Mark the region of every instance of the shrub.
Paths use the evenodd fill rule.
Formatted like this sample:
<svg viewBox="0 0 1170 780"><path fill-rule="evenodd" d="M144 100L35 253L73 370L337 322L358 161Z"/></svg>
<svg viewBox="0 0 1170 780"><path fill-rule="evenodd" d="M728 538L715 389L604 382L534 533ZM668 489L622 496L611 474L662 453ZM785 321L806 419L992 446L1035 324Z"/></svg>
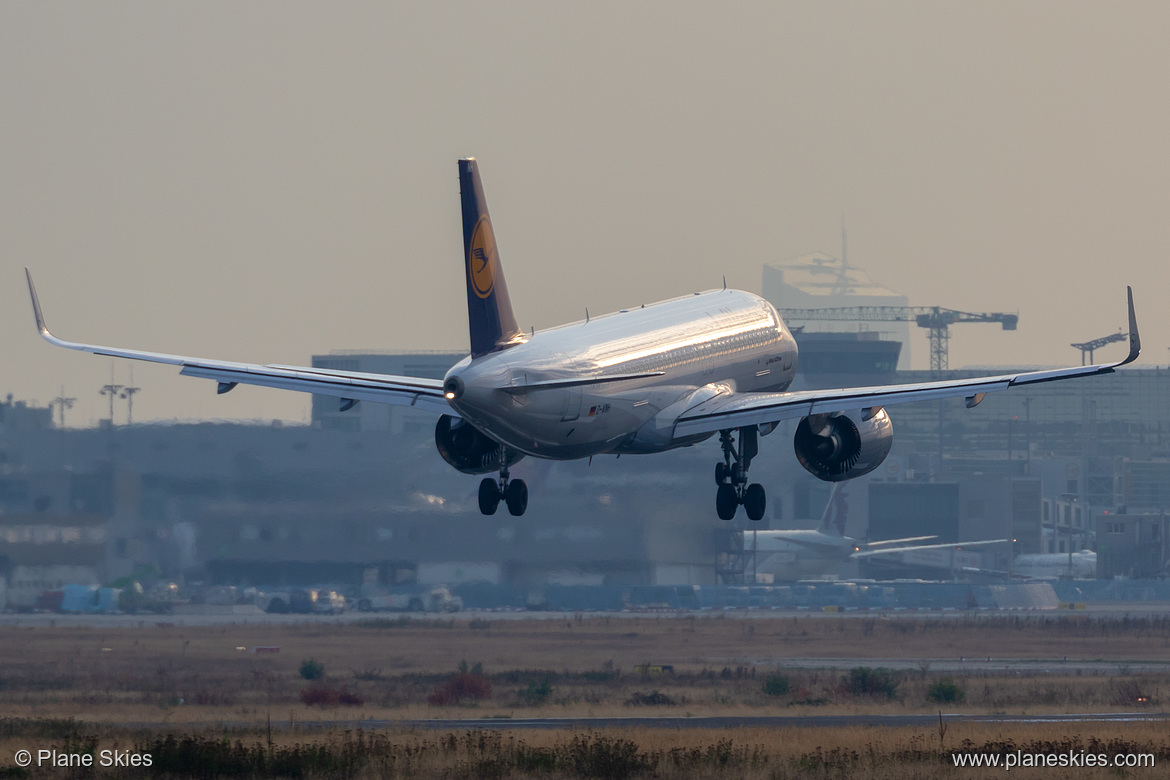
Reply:
<svg viewBox="0 0 1170 780"><path fill-rule="evenodd" d="M776 674L767 676L764 681L763 687L763 691L766 695L773 696L783 696L788 694L790 690L789 679L785 676Z"/></svg>
<svg viewBox="0 0 1170 780"><path fill-rule="evenodd" d="M648 693L635 692L631 697L624 702L626 706L676 706L677 702L667 695L656 690Z"/></svg>
<svg viewBox="0 0 1170 780"><path fill-rule="evenodd" d="M929 687L926 696L927 700L937 703L959 703L963 701L965 697L965 691L952 679L948 677L937 680Z"/></svg>
<svg viewBox="0 0 1170 780"><path fill-rule="evenodd" d="M323 663L311 658L303 661L300 666L300 675L306 680L312 681L320 679L324 676L325 670Z"/></svg>
<svg viewBox="0 0 1170 780"><path fill-rule="evenodd" d="M456 705L467 699L478 701L492 698L492 686L490 680L481 674L467 671L459 671L434 690L427 698L428 703L434 706Z"/></svg>
<svg viewBox="0 0 1170 780"><path fill-rule="evenodd" d="M844 692L853 696L863 696L875 698L894 698L899 681L891 670L881 668L855 667L847 675L842 678L841 686Z"/></svg>
<svg viewBox="0 0 1170 780"><path fill-rule="evenodd" d="M1144 706L1154 703L1154 697L1147 692L1137 680L1128 679L1115 685L1113 698L1112 703L1116 705L1127 706L1140 705Z"/></svg>
<svg viewBox="0 0 1170 780"><path fill-rule="evenodd" d="M302 690L300 694L301 701L307 706L316 706L334 708L341 706L360 706L364 704L364 699L359 694L329 686L323 685L319 686L310 686Z"/></svg>
<svg viewBox="0 0 1170 780"><path fill-rule="evenodd" d="M545 703L552 693L553 689L550 681L546 676L539 684L534 681L529 682L527 688L523 694L523 697L527 703L536 705Z"/></svg>
<svg viewBox="0 0 1170 780"><path fill-rule="evenodd" d="M829 699L824 697L817 697L808 689L804 687L797 687L792 693L792 699L789 706L819 706L826 705L830 703Z"/></svg>

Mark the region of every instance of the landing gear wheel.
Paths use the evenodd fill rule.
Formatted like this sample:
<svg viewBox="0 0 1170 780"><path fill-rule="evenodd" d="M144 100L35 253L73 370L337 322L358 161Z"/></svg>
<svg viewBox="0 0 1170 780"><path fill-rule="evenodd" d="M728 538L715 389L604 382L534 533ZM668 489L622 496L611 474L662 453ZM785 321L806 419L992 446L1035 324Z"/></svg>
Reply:
<svg viewBox="0 0 1170 780"><path fill-rule="evenodd" d="M716 505L718 517L723 520L728 521L734 518L739 502L734 485L728 484L721 484L717 492Z"/></svg>
<svg viewBox="0 0 1170 780"><path fill-rule="evenodd" d="M478 495L479 508L483 515L494 515L497 509L501 499L499 488L495 479L489 478L484 478L480 483Z"/></svg>
<svg viewBox="0 0 1170 780"><path fill-rule="evenodd" d="M758 453L759 428L753 425L738 428L738 444L734 437L735 429L720 430L720 445L723 452L723 461L716 464L715 477L719 486L716 501L717 515L724 520L730 520L734 518L738 505L743 504L750 520L759 521L763 517L766 506L766 499L763 487L755 483L748 485L748 470L752 460Z"/></svg>
<svg viewBox="0 0 1170 780"><path fill-rule="evenodd" d="M520 479L515 479L510 482L506 489L504 499L511 515L515 516L519 516L523 515L526 509L528 501L528 491L525 482Z"/></svg>
<svg viewBox="0 0 1170 780"><path fill-rule="evenodd" d="M766 494L764 488L758 483L753 483L748 486L744 494L743 503L749 520L753 521L757 521L761 520L765 512L766 506Z"/></svg>

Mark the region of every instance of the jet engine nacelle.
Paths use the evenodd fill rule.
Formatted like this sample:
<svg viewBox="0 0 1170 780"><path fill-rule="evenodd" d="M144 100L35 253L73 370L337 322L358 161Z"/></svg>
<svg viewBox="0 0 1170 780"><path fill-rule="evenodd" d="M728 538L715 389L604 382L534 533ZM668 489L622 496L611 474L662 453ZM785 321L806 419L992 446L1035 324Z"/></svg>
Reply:
<svg viewBox="0 0 1170 780"><path fill-rule="evenodd" d="M503 446L491 439L465 420L447 415L442 415L437 422L435 430L435 443L438 451L445 461L461 472L469 474L483 474L498 471L502 464ZM523 458L522 454L509 451L507 466Z"/></svg>
<svg viewBox="0 0 1170 780"><path fill-rule="evenodd" d="M855 412L830 415L817 415L803 418L797 427L794 439L795 454L802 467L819 479L831 482L837 482L862 476L876 469L887 457L893 442L892 423L883 407L874 407Z"/></svg>

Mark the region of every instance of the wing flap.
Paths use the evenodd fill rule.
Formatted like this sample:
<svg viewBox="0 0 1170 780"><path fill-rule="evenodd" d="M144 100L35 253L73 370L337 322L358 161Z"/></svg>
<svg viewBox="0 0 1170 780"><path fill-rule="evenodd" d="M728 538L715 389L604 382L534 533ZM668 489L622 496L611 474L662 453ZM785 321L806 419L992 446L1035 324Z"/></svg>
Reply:
<svg viewBox="0 0 1170 780"><path fill-rule="evenodd" d="M784 393L746 393L714 398L681 415L675 429L675 436L679 437L731 428L776 422L809 416L917 401L971 395L1007 389L1011 384L1012 377L991 377L974 380L850 388L846 389Z"/></svg>
<svg viewBox="0 0 1170 780"><path fill-rule="evenodd" d="M277 389L297 391L352 400L415 407L442 414L454 414L439 388L431 390L385 382L369 383L342 376L332 378L327 374L293 371L266 366L247 366L245 370L187 363L180 372L183 376L211 379L224 384L246 384Z"/></svg>

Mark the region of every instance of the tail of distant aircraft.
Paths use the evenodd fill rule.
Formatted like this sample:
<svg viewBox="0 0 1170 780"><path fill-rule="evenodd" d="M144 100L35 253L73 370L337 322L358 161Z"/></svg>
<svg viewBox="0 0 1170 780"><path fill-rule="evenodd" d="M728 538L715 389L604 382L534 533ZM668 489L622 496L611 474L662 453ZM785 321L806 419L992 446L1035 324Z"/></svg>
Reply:
<svg viewBox="0 0 1170 780"><path fill-rule="evenodd" d="M522 335L515 318L499 258L493 230L478 170L477 162L473 157L459 160L459 167L463 225L471 354L472 358L504 349L517 342Z"/></svg>
<svg viewBox="0 0 1170 780"><path fill-rule="evenodd" d="M831 494L823 513L821 530L825 533L834 533L839 536L843 536L845 532L848 508L845 483L839 482L833 484Z"/></svg>

